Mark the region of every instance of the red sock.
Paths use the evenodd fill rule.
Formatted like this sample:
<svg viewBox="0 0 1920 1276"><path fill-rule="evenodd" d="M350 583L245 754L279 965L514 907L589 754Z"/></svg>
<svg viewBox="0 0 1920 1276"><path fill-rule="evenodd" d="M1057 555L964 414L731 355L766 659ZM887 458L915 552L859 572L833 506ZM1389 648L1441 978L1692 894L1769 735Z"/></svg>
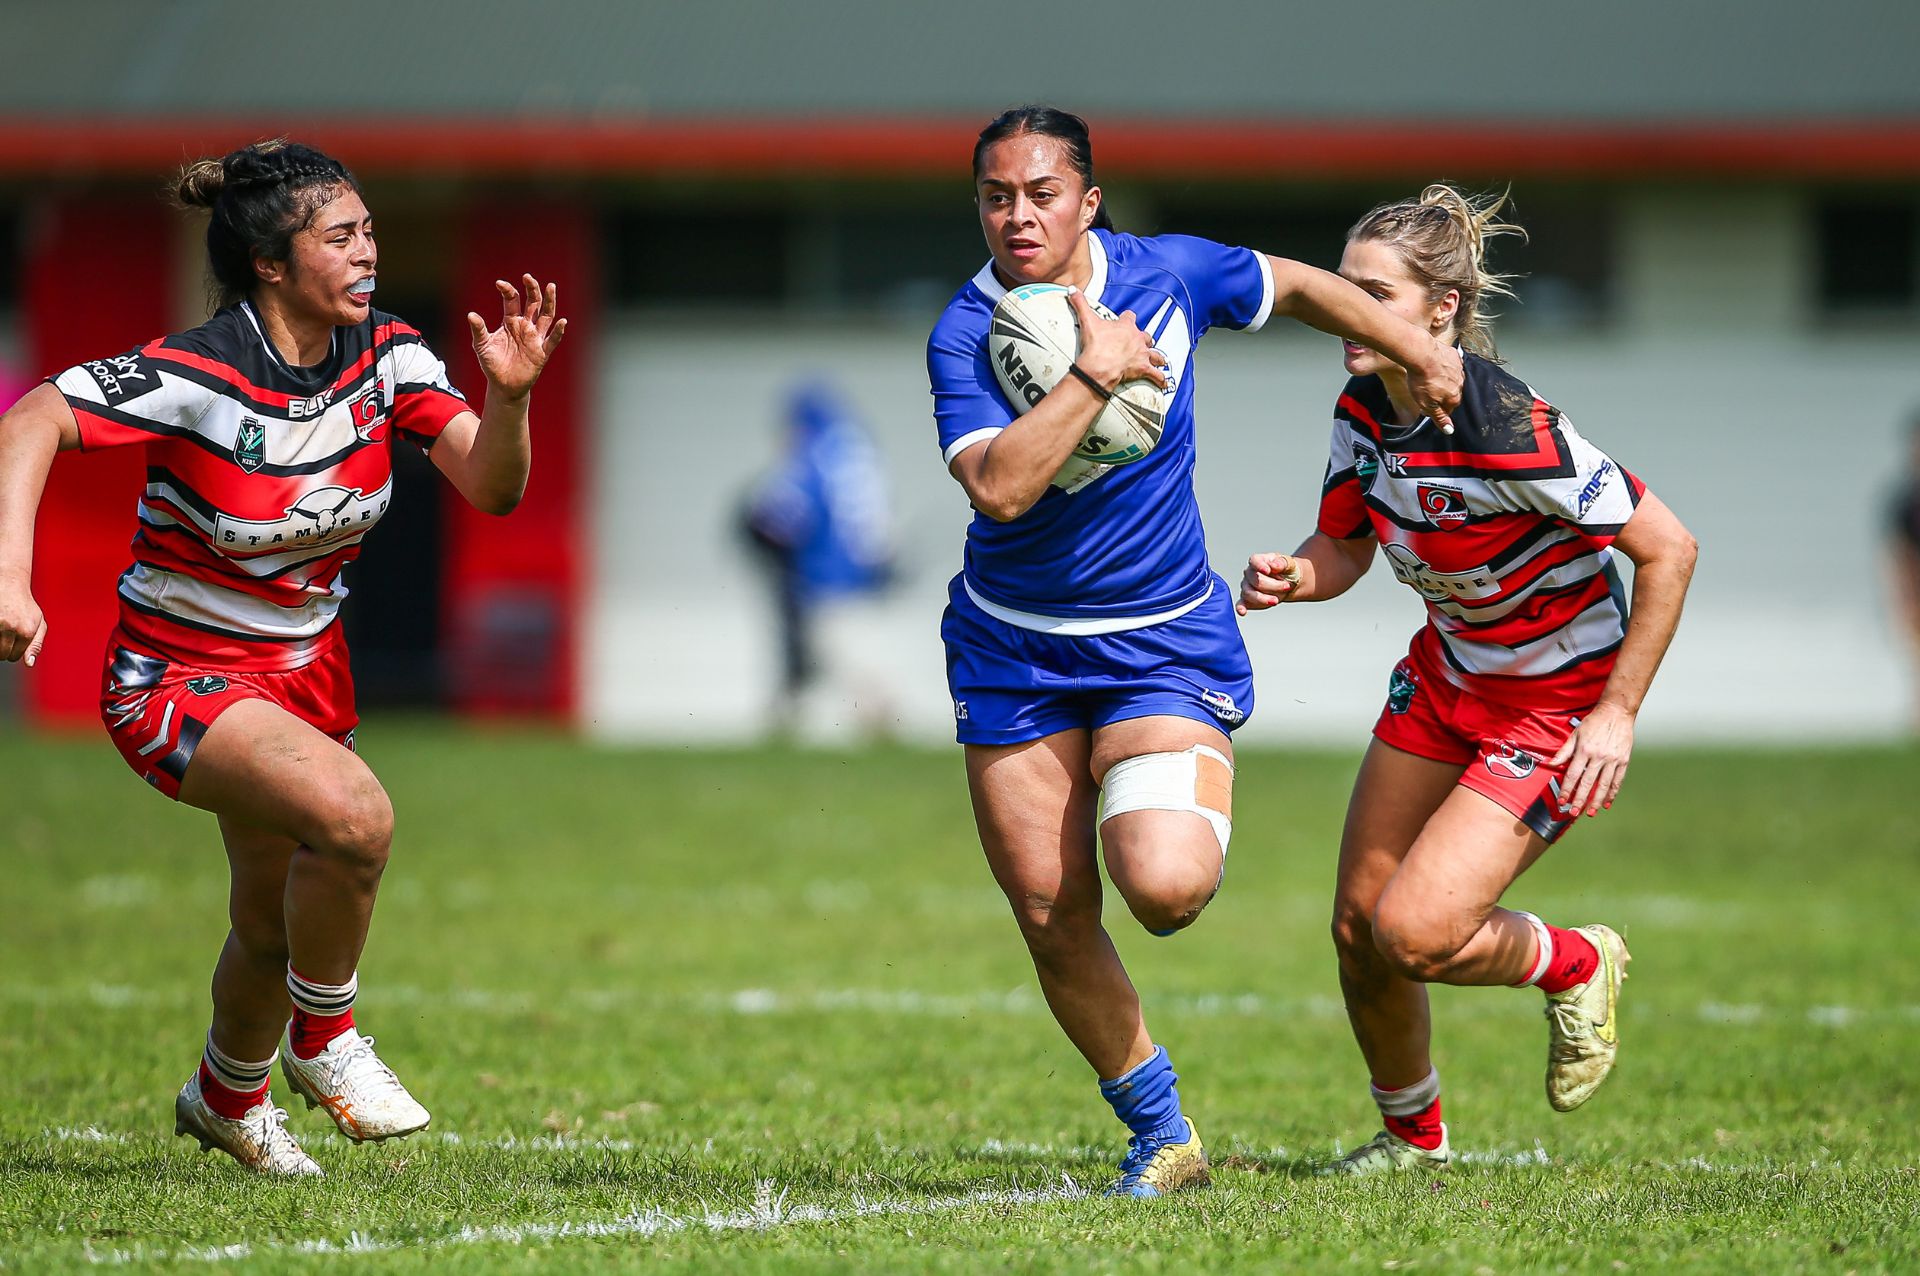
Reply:
<svg viewBox="0 0 1920 1276"><path fill-rule="evenodd" d="M351 1007L336 1015L315 1015L297 1008L293 1011L289 1029L289 1039L296 1058L311 1059L322 1051L335 1037L355 1027Z"/></svg>
<svg viewBox="0 0 1920 1276"><path fill-rule="evenodd" d="M199 1079L202 1095L209 1108L222 1117L237 1121L265 1098L270 1085L264 1080L255 1091L244 1092L228 1087L215 1076L203 1058L199 1068Z"/></svg>
<svg viewBox="0 0 1920 1276"><path fill-rule="evenodd" d="M1430 1105L1413 1114L1403 1115L1382 1114L1386 1130L1409 1143L1429 1151L1437 1149L1443 1140L1441 1101L1437 1096Z"/></svg>
<svg viewBox="0 0 1920 1276"><path fill-rule="evenodd" d="M1549 924L1545 926L1553 948L1546 969L1535 982L1538 987L1548 994L1559 993L1588 981L1600 965L1600 956L1593 943L1585 936L1575 931L1562 929Z"/></svg>

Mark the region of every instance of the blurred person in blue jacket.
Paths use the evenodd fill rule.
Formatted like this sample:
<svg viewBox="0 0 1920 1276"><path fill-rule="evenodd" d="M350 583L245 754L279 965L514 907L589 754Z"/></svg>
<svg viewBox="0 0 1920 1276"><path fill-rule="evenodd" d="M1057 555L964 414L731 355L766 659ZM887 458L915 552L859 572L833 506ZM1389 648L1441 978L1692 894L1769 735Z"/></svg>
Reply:
<svg viewBox="0 0 1920 1276"><path fill-rule="evenodd" d="M1914 661L1915 693L1909 729L1920 734L1920 412L1916 412L1908 426L1909 461L1889 508L1886 531L1896 618Z"/></svg>
<svg viewBox="0 0 1920 1276"><path fill-rule="evenodd" d="M824 604L880 593L889 584L894 572L894 546L887 479L876 446L843 398L825 383L809 382L795 386L788 396L786 449L776 468L751 490L743 514L744 530L776 570L782 646L781 696L776 718L784 729L794 726L805 692L820 677L819 615Z"/></svg>

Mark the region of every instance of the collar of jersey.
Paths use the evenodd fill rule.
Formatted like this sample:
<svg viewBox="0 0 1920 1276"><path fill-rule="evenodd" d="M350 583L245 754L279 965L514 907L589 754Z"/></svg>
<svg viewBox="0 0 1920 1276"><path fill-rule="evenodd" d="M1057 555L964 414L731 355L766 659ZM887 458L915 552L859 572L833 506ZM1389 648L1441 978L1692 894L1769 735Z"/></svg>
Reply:
<svg viewBox="0 0 1920 1276"><path fill-rule="evenodd" d="M1101 231L1091 229L1088 233L1091 264L1091 277L1083 293L1090 303L1099 303L1108 275L1108 258ZM989 304L997 304L1008 291L995 273L991 257L972 280L974 286L980 290Z"/></svg>
<svg viewBox="0 0 1920 1276"><path fill-rule="evenodd" d="M315 367L301 367L289 364L268 337L250 300L241 300L240 309L251 325L268 357L276 367L297 380L310 380L321 375L332 363L338 347L339 331L337 327L331 331L328 357L325 362Z"/></svg>

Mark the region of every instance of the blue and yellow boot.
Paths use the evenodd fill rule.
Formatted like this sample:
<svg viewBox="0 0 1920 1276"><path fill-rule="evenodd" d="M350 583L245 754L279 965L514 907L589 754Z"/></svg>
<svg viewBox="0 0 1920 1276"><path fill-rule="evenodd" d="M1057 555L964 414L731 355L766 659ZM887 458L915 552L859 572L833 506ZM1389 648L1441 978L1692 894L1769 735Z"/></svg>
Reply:
<svg viewBox="0 0 1920 1276"><path fill-rule="evenodd" d="M1209 1165L1202 1142L1192 1121L1182 1114L1174 1074L1165 1049L1157 1046L1152 1057L1116 1079L1100 1082L1101 1093L1133 1132L1117 1178L1104 1195L1153 1199L1177 1190L1208 1185L1210 1178Z"/></svg>

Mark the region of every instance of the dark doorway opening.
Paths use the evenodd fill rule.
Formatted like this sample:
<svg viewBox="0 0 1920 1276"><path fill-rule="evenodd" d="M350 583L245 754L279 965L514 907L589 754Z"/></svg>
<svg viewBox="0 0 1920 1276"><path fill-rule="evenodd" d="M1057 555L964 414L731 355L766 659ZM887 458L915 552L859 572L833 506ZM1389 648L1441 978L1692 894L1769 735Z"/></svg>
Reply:
<svg viewBox="0 0 1920 1276"><path fill-rule="evenodd" d="M341 615L351 652L358 704L363 709L438 710L447 705L447 681L441 656L442 573L445 514L441 503L453 493L426 453L398 438L393 442L394 496L388 511L365 543L362 558L347 568L348 596ZM450 358L442 332L443 301L436 295L390 295L383 287L377 305L414 325L442 360Z"/></svg>

